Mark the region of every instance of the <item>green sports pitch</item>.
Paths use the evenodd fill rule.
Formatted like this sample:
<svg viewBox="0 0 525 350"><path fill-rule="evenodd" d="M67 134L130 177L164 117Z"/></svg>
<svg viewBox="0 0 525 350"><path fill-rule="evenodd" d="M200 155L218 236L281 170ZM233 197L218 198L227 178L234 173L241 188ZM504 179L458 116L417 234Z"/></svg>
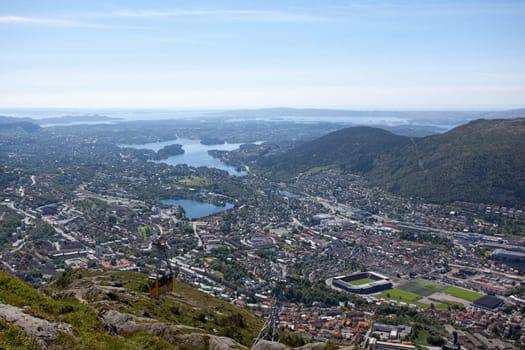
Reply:
<svg viewBox="0 0 525 350"><path fill-rule="evenodd" d="M421 279L416 279L408 282L398 287L400 289L409 292L414 293L423 297L428 296L436 292L440 292L448 287L447 285L441 284L436 283L432 281Z"/></svg>
<svg viewBox="0 0 525 350"><path fill-rule="evenodd" d="M387 290L378 295L378 297L382 298L395 300L405 302L414 302L421 298L421 297L414 293L409 292L405 291L395 288L389 290Z"/></svg>
<svg viewBox="0 0 525 350"><path fill-rule="evenodd" d="M361 278L361 279L350 281L348 281L348 283L355 286L362 285L368 283L373 282L375 281L369 278Z"/></svg>
<svg viewBox="0 0 525 350"><path fill-rule="evenodd" d="M451 286L443 290L442 293L446 294L465 300L472 302L482 297L484 295L483 294L468 290L462 288L456 287Z"/></svg>
<svg viewBox="0 0 525 350"><path fill-rule="evenodd" d="M483 294L461 288L422 279L416 279L403 284L396 288L384 291L377 296L381 298L414 304L427 309L431 304L422 303L420 300L435 293L441 293L450 295L466 301L472 302L483 296ZM441 309L456 305L460 306L460 303L456 303L451 301L431 299L434 303L437 309Z"/></svg>

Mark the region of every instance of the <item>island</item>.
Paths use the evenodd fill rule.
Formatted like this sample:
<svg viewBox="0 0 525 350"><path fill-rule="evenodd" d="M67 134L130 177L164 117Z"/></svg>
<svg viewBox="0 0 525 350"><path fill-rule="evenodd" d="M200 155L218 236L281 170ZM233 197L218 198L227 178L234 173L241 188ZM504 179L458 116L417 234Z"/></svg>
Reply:
<svg viewBox="0 0 525 350"><path fill-rule="evenodd" d="M155 160L160 160L169 158L170 156L174 156L186 153L180 144L171 144L173 145L168 145L157 151L154 157Z"/></svg>
<svg viewBox="0 0 525 350"><path fill-rule="evenodd" d="M201 144L210 146L215 145L221 145L225 144L225 141L217 138L209 137L203 137L200 142Z"/></svg>

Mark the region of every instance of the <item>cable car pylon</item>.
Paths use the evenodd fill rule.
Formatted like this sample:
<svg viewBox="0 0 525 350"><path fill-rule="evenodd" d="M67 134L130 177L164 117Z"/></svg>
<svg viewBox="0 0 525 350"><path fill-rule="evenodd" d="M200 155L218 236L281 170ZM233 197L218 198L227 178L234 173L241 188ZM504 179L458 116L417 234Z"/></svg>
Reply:
<svg viewBox="0 0 525 350"><path fill-rule="evenodd" d="M253 344L251 349L255 349L258 344L264 340L268 340L274 342L279 341L279 333L280 333L278 328L280 311L282 307L280 299L282 298L284 287L286 281L285 274L285 269L277 268L276 269L275 273L277 277L272 278L274 284L273 288L272 305L271 303L270 313Z"/></svg>

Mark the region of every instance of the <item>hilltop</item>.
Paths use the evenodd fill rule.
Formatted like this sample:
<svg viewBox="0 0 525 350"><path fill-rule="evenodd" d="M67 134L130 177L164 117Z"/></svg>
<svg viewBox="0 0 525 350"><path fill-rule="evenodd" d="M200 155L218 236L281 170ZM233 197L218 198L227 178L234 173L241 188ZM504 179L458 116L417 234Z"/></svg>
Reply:
<svg viewBox="0 0 525 350"><path fill-rule="evenodd" d="M362 126L342 129L328 134L312 141L304 143L285 153L272 157L262 159L259 163L265 167L270 167L274 176L284 178L297 175L315 168L337 166L352 172L366 172L371 170L374 164L374 160L378 157L380 153L390 148L410 143L407 137L397 135L382 129Z"/></svg>
<svg viewBox="0 0 525 350"><path fill-rule="evenodd" d="M0 348L17 349L38 349L43 346L52 349L106 349L110 348L127 349L147 348L152 349L225 349L234 348L243 349L253 341L263 323L261 319L245 310L201 292L186 284L176 281L173 293L155 299L145 293L145 275L133 272L73 270L66 273L40 292L12 276L0 272Z"/></svg>
<svg viewBox="0 0 525 350"><path fill-rule="evenodd" d="M525 117L514 119L476 120L442 134L418 138L400 136L381 129L366 127L347 128L331 133L313 141L305 143L283 153L261 159L258 164L266 174L282 180L329 167L337 167L345 171L363 175L374 185L380 186L396 193L422 197L435 202L447 202L459 200L493 203L505 205L522 205L525 201L525 155L521 150L525 149Z"/></svg>
<svg viewBox="0 0 525 350"><path fill-rule="evenodd" d="M392 191L409 195L416 195L439 202L447 202L459 200L507 205L525 205L525 154L521 151L525 150L525 118L505 120L477 120L451 130L447 133L413 140L412 144L400 145L394 150L384 152L378 157L372 170L366 176L375 184L383 186Z"/></svg>

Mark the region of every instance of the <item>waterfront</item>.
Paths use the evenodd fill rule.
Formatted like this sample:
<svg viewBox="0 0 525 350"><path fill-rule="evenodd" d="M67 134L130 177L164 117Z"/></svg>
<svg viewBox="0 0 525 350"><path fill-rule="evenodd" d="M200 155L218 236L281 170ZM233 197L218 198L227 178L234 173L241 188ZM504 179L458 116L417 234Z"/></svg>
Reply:
<svg viewBox="0 0 525 350"><path fill-rule="evenodd" d="M230 203L226 203L225 206L218 206L208 203L201 202L193 200L183 199L167 199L160 202L165 205L170 205L179 206L183 208L188 219L197 219L205 217L210 215L219 213L225 211L234 207L234 205Z"/></svg>
<svg viewBox="0 0 525 350"><path fill-rule="evenodd" d="M227 143L215 145L203 145L199 140L195 140L183 138L178 138L174 140L134 145L120 145L121 147L125 147L139 149L148 149L156 152L166 146L174 144L181 144L184 151L184 154L173 156L153 162L159 163L163 163L175 166L181 164L185 164L194 167L209 167L227 171L230 175L237 176L244 176L248 174L244 171L240 171L236 168L225 163L221 160L213 157L209 155L208 150L230 151L239 148L242 143Z"/></svg>

